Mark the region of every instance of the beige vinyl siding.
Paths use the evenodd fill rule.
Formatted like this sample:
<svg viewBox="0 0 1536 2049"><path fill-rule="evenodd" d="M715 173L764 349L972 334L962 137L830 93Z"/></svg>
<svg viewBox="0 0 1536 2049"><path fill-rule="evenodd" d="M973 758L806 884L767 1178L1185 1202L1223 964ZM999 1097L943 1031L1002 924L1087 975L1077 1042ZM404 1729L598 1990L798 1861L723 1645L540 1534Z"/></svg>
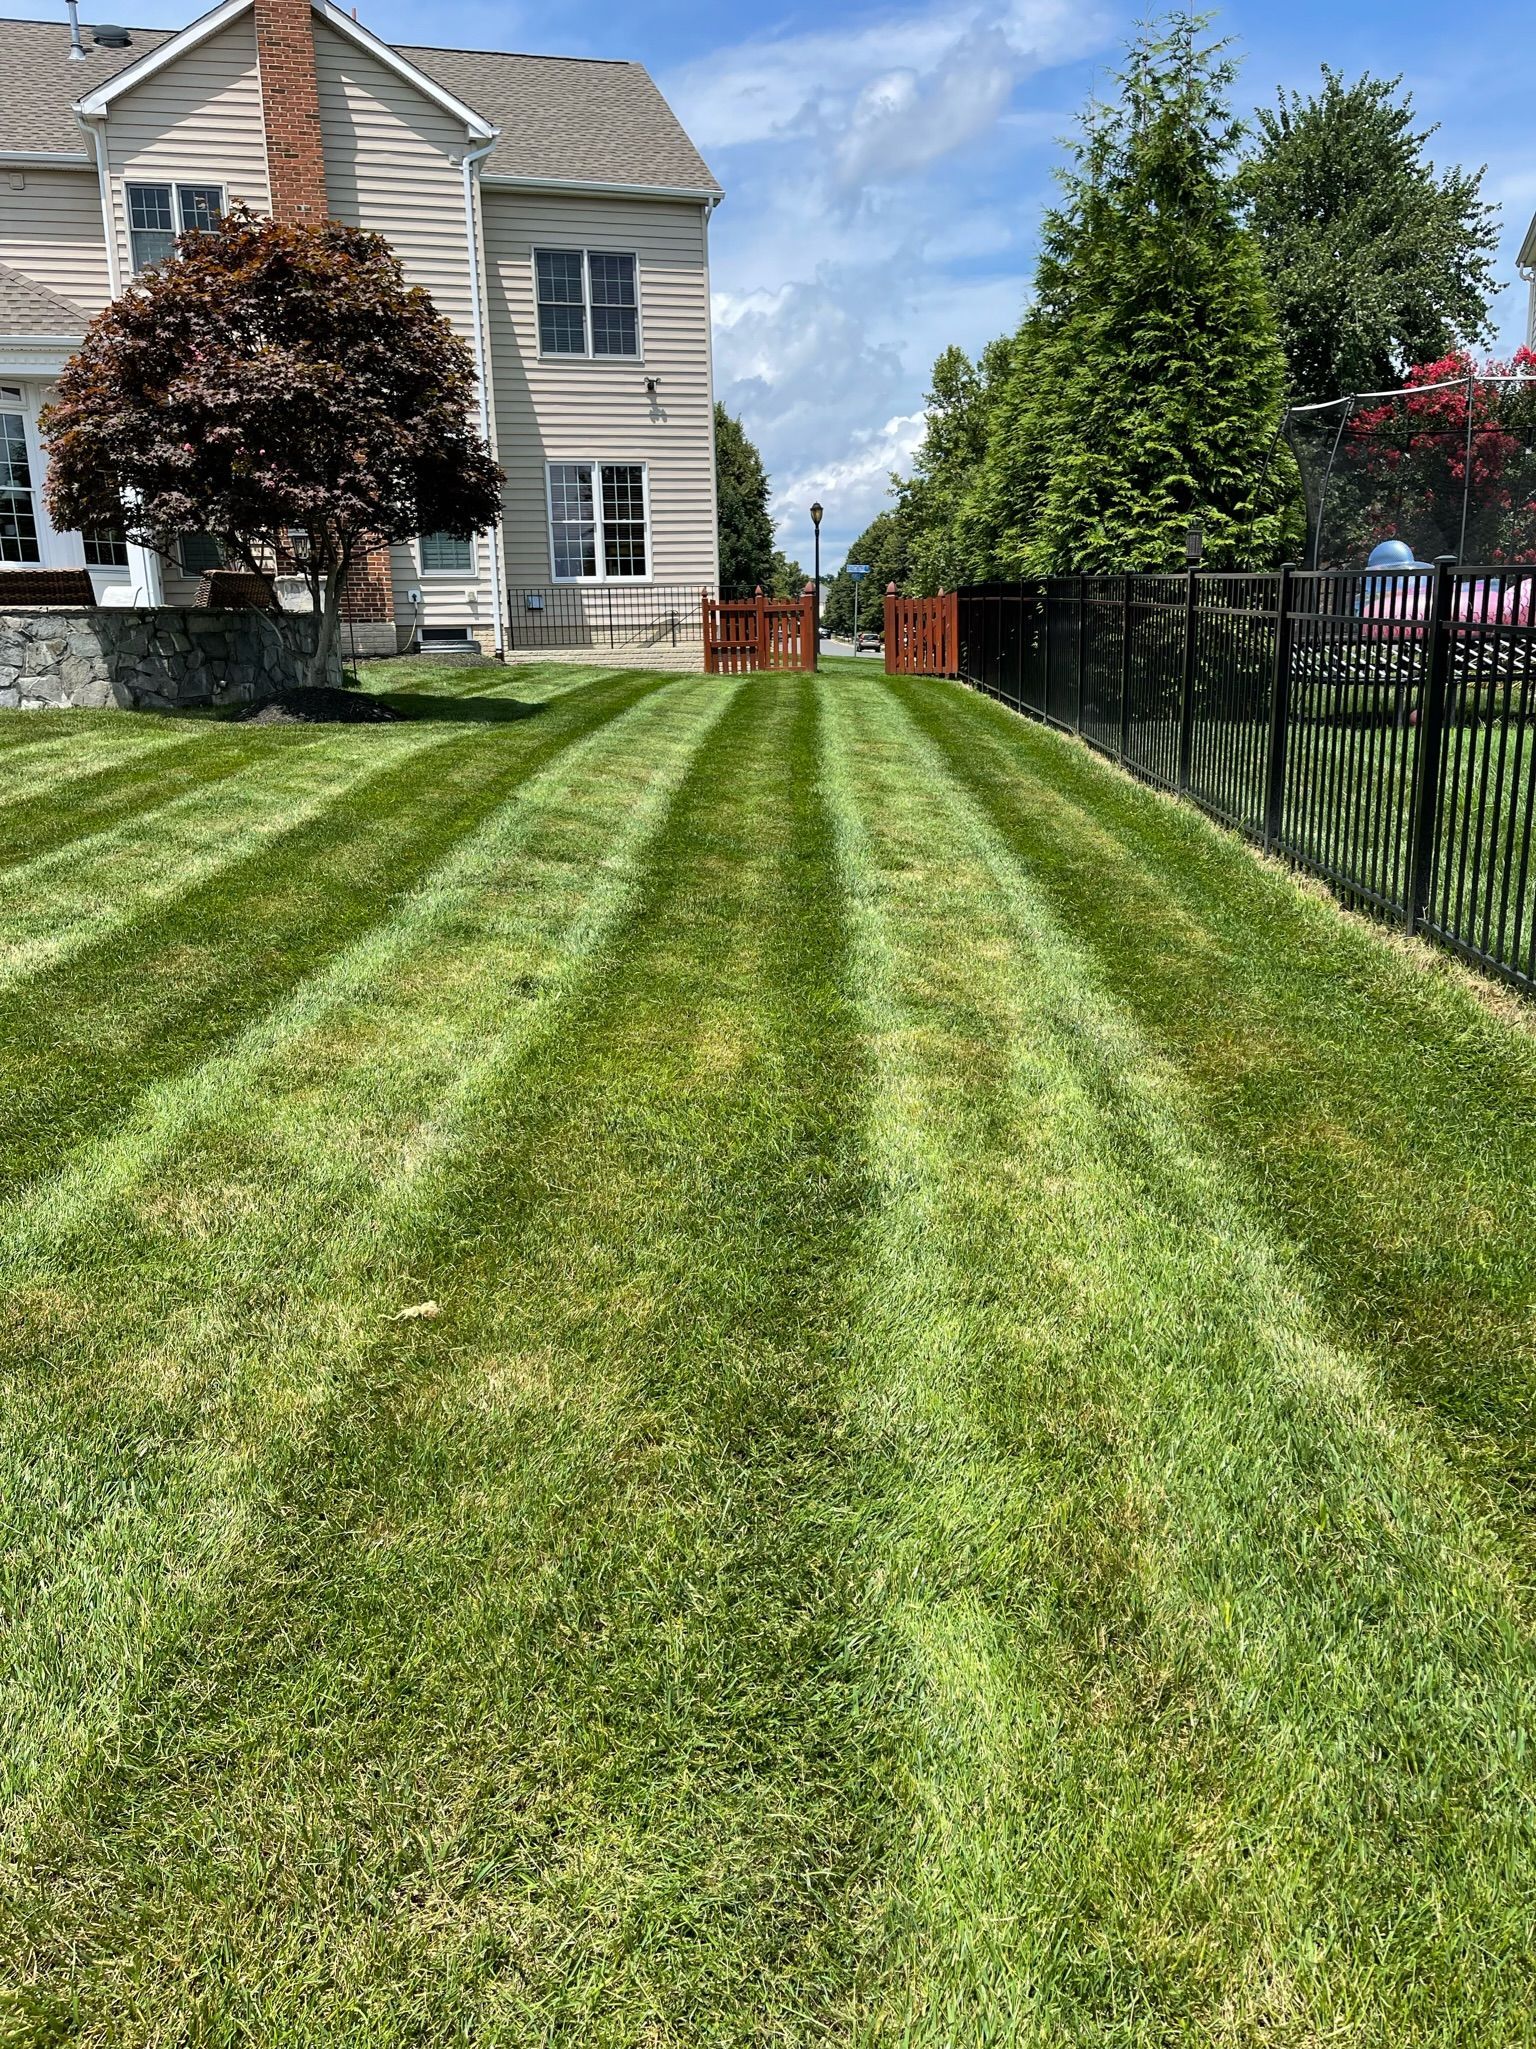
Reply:
<svg viewBox="0 0 1536 2049"><path fill-rule="evenodd" d="M469 627L473 637L480 640L487 654L494 648L494 600L489 554L489 537L481 534L473 543L475 568L471 573L421 572L418 548L414 542L397 545L391 551L391 569L397 626L403 634L413 632L418 624L424 627ZM423 593L420 615L406 594L414 588Z"/></svg>
<svg viewBox="0 0 1536 2049"><path fill-rule="evenodd" d="M436 306L467 340L473 333L473 297L465 232L462 172L455 166L470 146L464 126L371 55L317 19L315 37L328 203L334 218L382 233L396 250L409 281L427 288ZM391 564L397 621L404 628L414 623L414 610L405 597L410 588L422 589L426 625L483 625L488 646L493 610L487 542L477 548L478 572L472 577L421 576L413 547L392 549Z"/></svg>
<svg viewBox="0 0 1536 2049"><path fill-rule="evenodd" d="M398 75L318 20L315 35L328 204L336 219L384 233L394 247L411 282L425 286L437 306L467 338L472 332L472 298L465 233L462 174L454 165L470 147L464 127Z"/></svg>
<svg viewBox="0 0 1536 2049"><path fill-rule="evenodd" d="M93 170L73 169L0 169L0 261L75 303L86 317L101 309L110 296L97 173Z"/></svg>
<svg viewBox="0 0 1536 2049"><path fill-rule="evenodd" d="M244 199L260 212L269 209L270 197L254 26L249 13L128 90L112 103L106 125L115 228L122 276L126 282L132 271L123 187L126 182L185 182L222 184L228 200Z"/></svg>
<svg viewBox="0 0 1536 2049"><path fill-rule="evenodd" d="M535 194L485 187L483 205L498 453L507 478L504 490L507 574L511 587L551 582L545 478L547 462L581 460L645 463L648 472L653 582L710 585L716 576L705 210L695 202ZM534 247L633 251L637 257L643 362L539 358L532 260ZM647 377L659 380L654 401L645 391Z"/></svg>

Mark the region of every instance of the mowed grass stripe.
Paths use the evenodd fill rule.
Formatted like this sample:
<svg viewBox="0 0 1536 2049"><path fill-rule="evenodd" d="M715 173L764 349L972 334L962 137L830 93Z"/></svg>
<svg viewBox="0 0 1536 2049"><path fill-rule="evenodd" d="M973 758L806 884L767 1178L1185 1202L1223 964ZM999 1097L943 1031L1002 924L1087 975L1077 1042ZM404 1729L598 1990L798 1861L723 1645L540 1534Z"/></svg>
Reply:
<svg viewBox="0 0 1536 2049"><path fill-rule="evenodd" d="M59 1167L69 1149L126 1115L137 1092L205 1058L368 929L386 920L450 852L538 769L582 736L662 685L655 676L603 677L494 732L472 729L432 749L430 774L409 754L249 857L224 868L136 924L0 995L0 1042L11 1048L9 1118L0 1136L0 1193Z"/></svg>
<svg viewBox="0 0 1536 2049"><path fill-rule="evenodd" d="M165 720L83 712L62 714L37 736L38 745L0 748L0 813L35 803L44 792L60 791L71 781L88 780L108 771L194 743L211 729L186 723L178 727ZM43 715L17 712L0 714L0 734L11 724L29 724Z"/></svg>
<svg viewBox="0 0 1536 2049"><path fill-rule="evenodd" d="M866 1265L859 1436L872 1435L866 1537L924 1733L905 1762L912 1849L893 1886L885 1996L867 2039L920 2043L1505 2042L1527 2033L1526 1953L1536 1857L1536 1663L1500 1549L1434 1447L1335 1338L1313 1302L1315 1277L1256 1222L1176 1078L1117 1005L990 820L879 685L838 681L831 753L864 1006L880 1081L868 1138L880 1216Z"/></svg>
<svg viewBox="0 0 1536 2049"><path fill-rule="evenodd" d="M838 1556L854 1508L840 1412L839 1265L857 1207L857 1059L843 1027L841 915L815 773L815 685L769 678L745 683L706 744L658 841L632 926L527 1063L487 1085L428 1207L400 1220L379 1305L417 1289L442 1302L439 1322L388 1326L333 1394L221 1613L160 1674L113 1767L82 1781L14 1881L28 1939L26 2013L40 2026L67 2012L79 2042L173 2039L187 2030L265 2041L789 2041L847 2036L872 1925L881 1730L878 1702L861 1696L855 1598Z"/></svg>
<svg viewBox="0 0 1536 2049"><path fill-rule="evenodd" d="M1104 984L1188 1083L1192 1105L1276 1230L1302 1243L1340 1327L1367 1348L1403 1399L1431 1407L1502 1514L1513 1542L1528 1548L1536 1475L1536 1358L1531 1306L1536 1296L1536 1042L1468 992L1462 972L1426 950L1406 950L1255 859L1228 835L1104 767L1079 748L948 685L896 685L896 695L990 816L1077 943L1091 949Z"/></svg>
<svg viewBox="0 0 1536 2049"><path fill-rule="evenodd" d="M503 807L385 934L371 935L367 961L337 965L327 997L211 1088L204 1070L185 1082L133 1165L120 1160L73 1212L40 1200L34 1226L9 1231L3 1273L8 1390L0 1430L0 1497L15 1507L0 1574L6 1616L0 1737L12 1849L32 1805L105 1744L165 1645L221 1599L233 1558L282 1479L325 1435L332 1382L357 1367L396 1306L391 1241L436 1187L436 1168L492 1073L509 1076L596 961L634 898L644 849L730 686L679 681L577 743Z"/></svg>
<svg viewBox="0 0 1536 2049"><path fill-rule="evenodd" d="M0 808L0 871L14 870L16 866L109 829L125 819L151 812L190 790L207 787L241 772L252 756L251 740L237 729L202 724L189 729L196 737L153 748L131 747L102 766L49 781L20 800Z"/></svg>
<svg viewBox="0 0 1536 2049"><path fill-rule="evenodd" d="M43 854L12 869L0 894L0 989L105 939L310 818L348 787L448 737L443 726L413 728L408 739L381 741L378 728L329 730L323 744L261 748L235 776L197 783L181 796L148 813L138 813L84 842Z"/></svg>

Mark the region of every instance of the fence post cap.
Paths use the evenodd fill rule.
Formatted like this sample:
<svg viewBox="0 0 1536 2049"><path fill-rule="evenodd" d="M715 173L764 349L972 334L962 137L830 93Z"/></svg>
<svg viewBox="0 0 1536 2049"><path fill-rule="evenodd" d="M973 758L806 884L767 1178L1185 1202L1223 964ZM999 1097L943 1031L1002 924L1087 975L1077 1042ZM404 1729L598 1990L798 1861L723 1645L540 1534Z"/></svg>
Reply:
<svg viewBox="0 0 1536 2049"><path fill-rule="evenodd" d="M763 585L757 584L755 592L755 596L759 599L763 598L764 594Z"/></svg>
<svg viewBox="0 0 1536 2049"><path fill-rule="evenodd" d="M896 582L892 581L886 585L886 595L891 596L898 595Z"/></svg>

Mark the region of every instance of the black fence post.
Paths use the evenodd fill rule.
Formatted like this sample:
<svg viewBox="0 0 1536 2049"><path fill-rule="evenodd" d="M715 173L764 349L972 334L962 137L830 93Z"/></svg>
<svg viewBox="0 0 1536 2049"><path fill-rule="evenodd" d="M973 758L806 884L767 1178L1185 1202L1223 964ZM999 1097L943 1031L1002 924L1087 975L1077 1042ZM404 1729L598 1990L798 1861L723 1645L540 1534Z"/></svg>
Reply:
<svg viewBox="0 0 1536 2049"><path fill-rule="evenodd" d="M1087 631L1086 575L1078 574L1077 581L1076 686L1073 729L1080 738L1082 730L1082 712L1085 677L1085 658Z"/></svg>
<svg viewBox="0 0 1536 2049"><path fill-rule="evenodd" d="M1120 693L1119 722L1119 757L1122 764L1128 759L1130 727L1131 656L1132 632L1132 578L1127 573L1122 579Z"/></svg>
<svg viewBox="0 0 1536 2049"><path fill-rule="evenodd" d="M1263 843L1266 853L1274 850L1283 830L1285 772L1289 732L1289 715L1293 638L1293 564L1282 565L1278 580L1275 656L1272 678Z"/></svg>
<svg viewBox="0 0 1536 2049"><path fill-rule="evenodd" d="M1436 862L1436 831L1439 811L1441 746L1450 663L1451 627L1455 602L1454 556L1447 554L1436 557L1428 604L1425 673L1418 711L1417 742L1412 796L1409 885L1406 896L1405 925L1410 934L1422 922L1431 898Z"/></svg>
<svg viewBox="0 0 1536 2049"><path fill-rule="evenodd" d="M1047 579L1040 609L1043 660L1038 671L1040 681L1041 717L1049 721L1051 705L1051 585ZM1021 674L1023 657L1026 586L1022 580L1019 587L1019 601Z"/></svg>
<svg viewBox="0 0 1536 2049"><path fill-rule="evenodd" d="M1180 794L1188 794L1191 779L1196 655L1196 620L1197 570L1192 564L1186 572L1185 612L1177 759L1177 788Z"/></svg>

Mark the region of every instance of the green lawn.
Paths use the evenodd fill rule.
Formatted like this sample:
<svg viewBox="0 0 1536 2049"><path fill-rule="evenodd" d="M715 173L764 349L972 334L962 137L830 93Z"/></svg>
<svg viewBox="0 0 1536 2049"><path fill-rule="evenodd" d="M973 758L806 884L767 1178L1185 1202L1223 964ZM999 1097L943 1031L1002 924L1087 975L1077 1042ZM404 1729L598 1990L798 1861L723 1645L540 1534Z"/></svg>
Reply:
<svg viewBox="0 0 1536 2049"><path fill-rule="evenodd" d="M997 2044L1495 2049L1536 2041L1536 1542L1536 1040L1507 996L1484 1004L1455 965L1348 919L1200 819L961 688L844 662L817 678L683 679L568 668L374 672L415 718L390 728L256 728L93 713L0 716L0 1615L0 2043L50 2045Z"/></svg>

